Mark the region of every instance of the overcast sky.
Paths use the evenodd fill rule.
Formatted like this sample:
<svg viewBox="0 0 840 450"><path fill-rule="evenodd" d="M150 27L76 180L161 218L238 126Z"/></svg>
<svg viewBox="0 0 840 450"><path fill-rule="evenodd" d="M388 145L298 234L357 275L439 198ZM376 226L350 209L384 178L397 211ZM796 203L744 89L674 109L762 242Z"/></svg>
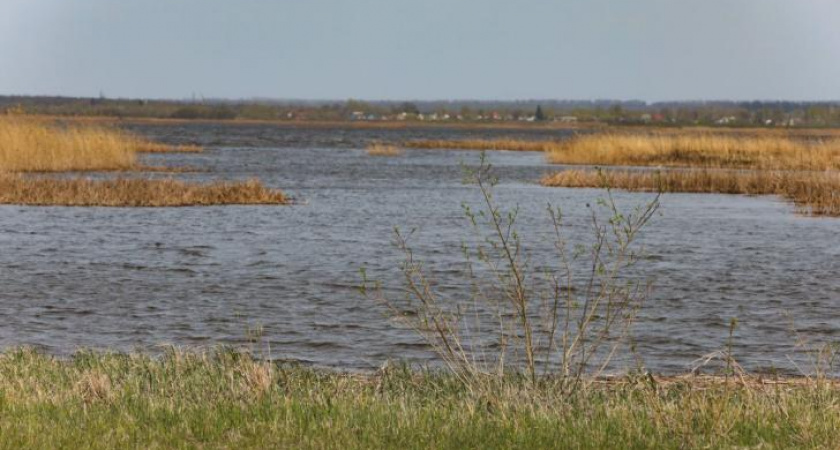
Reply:
<svg viewBox="0 0 840 450"><path fill-rule="evenodd" d="M208 97L243 98L258 97L312 99L525 99L529 98L674 100L679 99L747 99L840 100L840 0L257 0L0 0L0 94L30 94L121 97L186 98L194 93Z"/></svg>

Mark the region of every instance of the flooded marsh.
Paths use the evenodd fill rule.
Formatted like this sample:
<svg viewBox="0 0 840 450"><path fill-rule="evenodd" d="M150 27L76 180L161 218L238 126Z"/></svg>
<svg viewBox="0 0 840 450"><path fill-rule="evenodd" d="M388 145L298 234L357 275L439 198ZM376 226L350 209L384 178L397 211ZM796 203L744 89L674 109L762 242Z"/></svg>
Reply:
<svg viewBox="0 0 840 450"><path fill-rule="evenodd" d="M567 131L409 129L405 130L280 128L267 125L129 125L129 131L172 145L193 144L205 147L203 152L141 155L142 164L197 167L203 171L177 175L180 180L202 182L259 178L268 188L279 189L296 199L294 206L215 206L177 209L85 208L0 206L0 282L2 286L0 345L33 345L53 354L67 354L81 347L155 351L160 343L205 347L220 345L248 346L256 340L271 349L271 357L327 367L367 370L394 359L423 364L433 363L434 355L412 331L397 327L380 305L372 304L359 294L360 268L386 283L399 278L400 253L393 247L393 226L415 230L412 243L448 296L466 295L460 246L468 231L461 203L479 201L474 187L463 185L463 166L476 167L479 155L471 152L414 149L390 158L371 158L365 149L369 143L430 139L563 139ZM640 313L634 332L636 355L622 362L665 373L682 373L692 368L697 359L726 345L731 318L739 319L732 346L736 357L748 370L797 372L796 364L807 365L796 335L821 342L837 338L840 260L837 219L798 216L793 205L779 198L702 194L665 194L660 212L640 238L646 253L633 275L652 278L654 288ZM500 180L495 192L500 204L520 207L519 223L535 265L551 263L554 253L542 243L552 230L544 208L549 203L564 210L571 235L584 241L588 205L604 194L600 189L562 189L539 186L539 179L558 170L538 152L492 152L487 154ZM629 207L643 203L651 194L615 192L618 202Z"/></svg>

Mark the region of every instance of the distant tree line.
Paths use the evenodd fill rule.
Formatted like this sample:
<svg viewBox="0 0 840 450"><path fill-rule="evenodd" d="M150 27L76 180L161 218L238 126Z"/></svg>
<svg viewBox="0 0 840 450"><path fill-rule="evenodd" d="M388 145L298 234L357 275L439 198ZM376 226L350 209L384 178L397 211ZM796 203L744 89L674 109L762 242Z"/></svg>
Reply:
<svg viewBox="0 0 840 450"><path fill-rule="evenodd" d="M622 124L668 126L698 125L735 127L746 126L840 127L840 102L735 101L683 102L646 103L638 100L625 101L603 100L580 101L572 100L473 101L365 101L352 99L343 101L290 101L263 99L243 100L159 100L53 97L0 96L0 110L62 116L96 116L122 118L172 118L190 120L230 120L234 119L314 121L319 120L494 121L529 121L598 122L618 125Z"/></svg>

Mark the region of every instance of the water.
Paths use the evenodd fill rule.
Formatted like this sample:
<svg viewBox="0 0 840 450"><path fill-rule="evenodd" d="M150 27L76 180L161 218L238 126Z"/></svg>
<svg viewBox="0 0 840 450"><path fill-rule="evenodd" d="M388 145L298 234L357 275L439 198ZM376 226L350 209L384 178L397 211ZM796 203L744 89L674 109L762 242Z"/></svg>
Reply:
<svg viewBox="0 0 840 450"><path fill-rule="evenodd" d="M272 357L349 370L372 369L393 358L428 364L434 357L413 333L395 326L382 307L362 297L356 288L363 265L371 276L390 282L398 279L399 252L392 246L393 227L417 228L411 243L452 296L464 293L459 244L468 236L461 203L479 201L475 188L463 184L462 164L477 165L478 152L413 150L394 158L368 157L362 148L367 141L423 138L504 137L536 138L561 137L563 132L404 130L290 129L281 127L204 125L166 126L134 125L133 130L170 142L197 142L209 146L203 155L149 155L149 163L199 166L207 171L183 176L197 180L257 178L292 195L299 203L288 207L241 206L156 209L0 206L0 316L0 346L32 345L62 356L82 347L153 351L161 344L201 347L248 345L257 328L262 349L270 348ZM646 367L658 372L685 372L697 358L726 346L731 318L739 319L734 338L734 355L748 370L796 369L791 360L806 369L807 360L797 346L797 334L815 343L836 340L840 324L840 245L837 238L840 220L797 216L791 205L772 197L668 194L660 212L641 238L649 255L633 274L653 278L655 287L642 312L635 331L638 352ZM496 192L502 205L520 205L520 229L529 244L551 232L545 208L549 202L568 211L569 231L577 239L585 236L586 205L602 195L599 190L543 188L534 182L552 170L537 153L494 152L488 155L502 182ZM625 207L644 203L651 195L620 193L617 200ZM550 247L531 246L534 262L551 263Z"/></svg>

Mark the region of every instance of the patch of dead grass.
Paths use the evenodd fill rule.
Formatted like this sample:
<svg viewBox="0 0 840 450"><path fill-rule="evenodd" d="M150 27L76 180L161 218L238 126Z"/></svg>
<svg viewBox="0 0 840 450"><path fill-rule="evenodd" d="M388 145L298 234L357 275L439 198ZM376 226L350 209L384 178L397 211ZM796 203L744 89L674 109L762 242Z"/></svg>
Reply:
<svg viewBox="0 0 840 450"><path fill-rule="evenodd" d="M752 171L714 170L625 171L567 170L544 177L541 181L544 186L579 188L587 187L596 188L608 187L633 191L653 191L691 193L741 194L750 195L778 195L793 201L800 211L813 215L840 216L840 173L830 172Z"/></svg>
<svg viewBox="0 0 840 450"><path fill-rule="evenodd" d="M0 204L8 204L42 206L96 206L119 207L156 207L230 205L234 204L249 205L259 204L276 205L289 203L288 198L280 191L267 188L259 181L228 182L222 181L204 184L183 182L171 179L136 179L124 178L101 180L82 178L44 178L26 177L19 175L0 176Z"/></svg>

